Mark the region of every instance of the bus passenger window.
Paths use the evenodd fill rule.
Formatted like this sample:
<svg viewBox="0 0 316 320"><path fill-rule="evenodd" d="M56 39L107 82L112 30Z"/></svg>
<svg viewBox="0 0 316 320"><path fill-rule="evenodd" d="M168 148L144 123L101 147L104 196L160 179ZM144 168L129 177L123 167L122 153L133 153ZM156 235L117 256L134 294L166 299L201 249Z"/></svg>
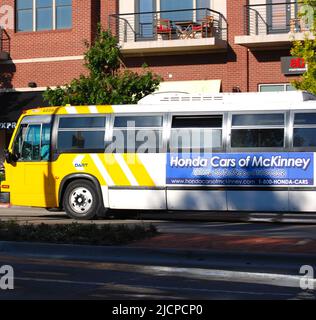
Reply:
<svg viewBox="0 0 316 320"><path fill-rule="evenodd" d="M296 113L295 115L294 122L293 145L294 148L303 148L311 150L315 150L316 146L316 113Z"/></svg>
<svg viewBox="0 0 316 320"><path fill-rule="evenodd" d="M223 149L222 148L222 135L223 115L198 115L196 116L173 116L172 125L169 147L169 151L173 153L196 152L211 152Z"/></svg>
<svg viewBox="0 0 316 320"><path fill-rule="evenodd" d="M231 146L233 148L284 148L284 114L237 114L232 116Z"/></svg>
<svg viewBox="0 0 316 320"><path fill-rule="evenodd" d="M87 151L100 151L104 152L105 144L105 133L106 117L102 116L74 116L72 117L61 117L59 120L59 126L58 133L57 146L58 152L78 152L80 149L82 152Z"/></svg>
<svg viewBox="0 0 316 320"><path fill-rule="evenodd" d="M162 152L163 144L162 134L163 128L163 116L159 115L151 116L136 116L131 115L127 116L116 116L114 121L113 138L106 147L106 152L111 153L157 153Z"/></svg>

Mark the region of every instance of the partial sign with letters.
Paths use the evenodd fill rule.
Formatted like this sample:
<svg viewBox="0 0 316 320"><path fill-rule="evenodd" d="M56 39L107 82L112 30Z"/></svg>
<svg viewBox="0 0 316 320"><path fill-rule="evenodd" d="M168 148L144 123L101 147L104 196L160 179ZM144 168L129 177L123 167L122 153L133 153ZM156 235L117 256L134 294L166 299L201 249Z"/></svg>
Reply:
<svg viewBox="0 0 316 320"><path fill-rule="evenodd" d="M172 153L167 155L167 179L166 183L170 185L186 185L231 186L305 186L314 185L314 153L235 153L227 154L223 153L209 154L188 153L180 154Z"/></svg>
<svg viewBox="0 0 316 320"><path fill-rule="evenodd" d="M281 63L282 73L285 75L299 75L304 74L307 70L307 65L304 59L303 58L293 57L282 57L281 59Z"/></svg>
<svg viewBox="0 0 316 320"><path fill-rule="evenodd" d="M0 122L0 129L12 130L15 129L16 125L16 122Z"/></svg>

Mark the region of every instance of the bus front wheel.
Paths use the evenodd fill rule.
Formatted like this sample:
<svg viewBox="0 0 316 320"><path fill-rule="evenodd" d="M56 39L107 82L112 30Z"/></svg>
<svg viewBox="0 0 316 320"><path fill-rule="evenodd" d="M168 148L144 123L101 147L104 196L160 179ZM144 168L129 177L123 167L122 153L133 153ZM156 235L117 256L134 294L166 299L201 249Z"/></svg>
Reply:
<svg viewBox="0 0 316 320"><path fill-rule="evenodd" d="M100 200L98 194L94 185L92 182L85 180L78 180L71 182L67 187L63 199L63 207L69 217L79 220L90 220L96 217L101 209L100 206L101 201Z"/></svg>

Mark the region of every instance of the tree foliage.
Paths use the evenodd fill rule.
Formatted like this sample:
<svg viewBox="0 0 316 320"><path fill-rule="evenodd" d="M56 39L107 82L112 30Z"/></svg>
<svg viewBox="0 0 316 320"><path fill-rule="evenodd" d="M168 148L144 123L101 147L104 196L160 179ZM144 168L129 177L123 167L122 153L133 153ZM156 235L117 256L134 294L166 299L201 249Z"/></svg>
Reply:
<svg viewBox="0 0 316 320"><path fill-rule="evenodd" d="M61 87L60 86L55 89L47 88L43 95L44 99L51 105L58 106L69 104L74 105L90 105L113 104L132 104L136 103L145 96L155 91L158 87L161 80L160 76L151 72L145 64L141 74L132 71L127 69L121 68L120 51L117 44L116 38L108 31L102 30L100 26L94 44L86 43L87 51L84 56L85 66L89 71L89 75L80 75L80 77Z"/></svg>
<svg viewBox="0 0 316 320"><path fill-rule="evenodd" d="M310 34L311 32L316 37L316 0L304 0L304 6L301 7L301 19L305 20L304 22L310 24L311 30L309 34L306 34L305 41L295 41L291 53L292 55L298 57L303 58L307 64L308 69L300 79L293 82L293 84L297 89L304 90L311 92L316 94L316 56L315 52L316 48L316 39L311 39Z"/></svg>

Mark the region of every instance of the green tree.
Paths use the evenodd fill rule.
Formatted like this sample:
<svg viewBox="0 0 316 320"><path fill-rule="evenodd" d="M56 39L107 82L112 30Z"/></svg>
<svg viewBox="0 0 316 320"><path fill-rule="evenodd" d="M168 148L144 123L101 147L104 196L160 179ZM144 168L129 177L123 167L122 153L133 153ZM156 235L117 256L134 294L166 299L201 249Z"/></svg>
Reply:
<svg viewBox="0 0 316 320"><path fill-rule="evenodd" d="M84 56L85 66L89 71L89 75L80 75L80 77L61 87L60 86L55 89L47 88L43 95L44 99L51 105L58 106L69 104L74 105L90 105L113 104L135 104L143 97L155 91L158 87L161 80L160 76L151 72L145 64L141 74L132 71L121 67L120 51L117 44L116 38L108 31L103 30L99 25L97 36L93 45L86 42L87 50Z"/></svg>
<svg viewBox="0 0 316 320"><path fill-rule="evenodd" d="M316 94L316 56L315 52L316 48L316 39L311 39L310 34L307 34L304 41L295 41L293 47L291 51L292 56L303 58L307 64L308 69L301 78L301 79L293 81L293 84L297 89L309 91L310 92ZM311 32L315 38L316 32L316 0L304 0L304 4L301 8L301 14L300 12L301 19L304 19L304 23L308 24L311 28Z"/></svg>

